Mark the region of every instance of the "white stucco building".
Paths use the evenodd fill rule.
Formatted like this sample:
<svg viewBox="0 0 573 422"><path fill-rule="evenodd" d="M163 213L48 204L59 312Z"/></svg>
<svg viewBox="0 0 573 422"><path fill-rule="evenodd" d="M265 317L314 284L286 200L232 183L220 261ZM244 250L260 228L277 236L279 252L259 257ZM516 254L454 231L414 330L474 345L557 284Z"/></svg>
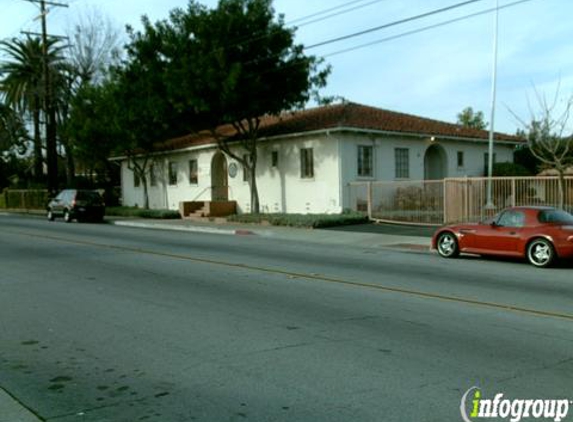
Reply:
<svg viewBox="0 0 573 422"><path fill-rule="evenodd" d="M482 176L487 159L488 132L430 119L349 103L306 110L263 119L258 153L257 180L262 212L311 213L338 213L350 207L347 189L348 183L358 181L378 181L440 179L446 177ZM216 149L216 142L204 135L191 135L159 144L153 156L153 165L148 178L150 207L160 209L178 209L180 201L236 200L238 212L250 212L250 196L249 185L240 164ZM128 166L127 159L119 157L122 162L122 193L124 206L143 205L143 188ZM521 140L511 135L496 134L494 158L496 162L512 162L514 146Z"/></svg>

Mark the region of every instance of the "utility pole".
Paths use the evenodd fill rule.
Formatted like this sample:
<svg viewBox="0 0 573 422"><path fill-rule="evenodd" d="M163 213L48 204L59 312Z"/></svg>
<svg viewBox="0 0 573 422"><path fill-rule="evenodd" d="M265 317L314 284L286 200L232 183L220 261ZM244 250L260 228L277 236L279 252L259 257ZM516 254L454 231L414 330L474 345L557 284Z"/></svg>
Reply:
<svg viewBox="0 0 573 422"><path fill-rule="evenodd" d="M498 51L499 9L499 0L496 0L496 9L494 17L494 34L492 80L491 99L491 109L490 124L488 148L488 167L487 190L487 200L485 208L489 210L495 209L495 205L493 201L493 188L492 184L494 157L494 138L495 130L494 126L495 122L496 95L497 89L497 73Z"/></svg>
<svg viewBox="0 0 573 422"><path fill-rule="evenodd" d="M49 68L48 45L47 16L48 11L46 7L47 5L55 7L68 7L67 4L58 3L47 0L26 0L40 5L41 33L43 48L43 68L44 90L44 107L46 131L46 148L48 176L48 190L51 196L56 193L58 186L58 167L57 144L56 113L53 100L53 85L52 76Z"/></svg>

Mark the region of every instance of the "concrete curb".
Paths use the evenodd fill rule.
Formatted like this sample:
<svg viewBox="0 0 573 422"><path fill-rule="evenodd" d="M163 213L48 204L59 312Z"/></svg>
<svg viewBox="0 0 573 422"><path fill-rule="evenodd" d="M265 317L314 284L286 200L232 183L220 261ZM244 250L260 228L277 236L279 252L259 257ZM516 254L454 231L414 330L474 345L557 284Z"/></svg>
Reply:
<svg viewBox="0 0 573 422"><path fill-rule="evenodd" d="M109 224L120 226L141 228L156 229L176 231L181 231L228 235L256 235L256 233L252 231L243 229L228 229L209 227L192 226L164 224L160 223L140 222L134 221L109 221Z"/></svg>
<svg viewBox="0 0 573 422"><path fill-rule="evenodd" d="M0 422L42 422L44 421L33 413L20 403L11 395L2 388L0 388Z"/></svg>

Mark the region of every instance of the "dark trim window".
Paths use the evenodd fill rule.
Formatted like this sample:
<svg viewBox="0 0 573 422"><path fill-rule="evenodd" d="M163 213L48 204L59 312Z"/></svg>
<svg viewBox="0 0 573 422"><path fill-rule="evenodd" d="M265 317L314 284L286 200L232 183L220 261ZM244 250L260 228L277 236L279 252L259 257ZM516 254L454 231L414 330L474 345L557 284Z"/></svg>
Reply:
<svg viewBox="0 0 573 422"><path fill-rule="evenodd" d="M150 185L153 186L157 186L157 178L156 169L154 164L152 164L151 163L149 172L150 176Z"/></svg>
<svg viewBox="0 0 573 422"><path fill-rule="evenodd" d="M488 174L489 166L489 153L487 152L485 153L484 154L484 170L485 174ZM496 160L496 153L494 153L493 156L493 163L495 166Z"/></svg>
<svg viewBox="0 0 573 422"><path fill-rule="evenodd" d="M274 168L278 167L278 162L279 158L278 151L272 151L271 154L271 166Z"/></svg>
<svg viewBox="0 0 573 422"><path fill-rule="evenodd" d="M178 167L176 162L169 162L168 165L168 179L169 185L177 185L178 179Z"/></svg>
<svg viewBox="0 0 573 422"><path fill-rule="evenodd" d="M461 168L464 167L464 152L462 151L457 151L457 167Z"/></svg>
<svg viewBox="0 0 573 422"><path fill-rule="evenodd" d="M367 177L373 177L373 146L366 146L358 145L358 176Z"/></svg>
<svg viewBox="0 0 573 422"><path fill-rule="evenodd" d="M300 150L301 174L301 178L314 178L313 148L303 148Z"/></svg>
<svg viewBox="0 0 573 422"><path fill-rule="evenodd" d="M248 183L250 175L249 174L249 170L247 166L243 164L243 181ZM250 155L246 154L242 156L245 163L246 162L250 163Z"/></svg>
<svg viewBox="0 0 573 422"><path fill-rule="evenodd" d="M139 176L136 171L133 170L133 183L135 188L140 187L141 183L141 180Z"/></svg>
<svg viewBox="0 0 573 422"><path fill-rule="evenodd" d="M410 177L409 172L409 148L395 148L395 178L400 179L407 179Z"/></svg>
<svg viewBox="0 0 573 422"><path fill-rule="evenodd" d="M190 160L189 161L189 183L192 184L198 184L198 163L197 159L192 159Z"/></svg>

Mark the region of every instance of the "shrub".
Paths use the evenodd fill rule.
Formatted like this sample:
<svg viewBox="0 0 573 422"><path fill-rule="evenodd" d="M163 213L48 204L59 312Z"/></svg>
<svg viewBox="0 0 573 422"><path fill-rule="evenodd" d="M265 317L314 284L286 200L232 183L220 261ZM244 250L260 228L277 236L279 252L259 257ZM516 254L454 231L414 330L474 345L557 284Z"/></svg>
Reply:
<svg viewBox="0 0 573 422"><path fill-rule="evenodd" d="M110 216L129 217L135 217L153 219L181 219L178 211L169 210L153 209L143 209L135 207L106 207L106 215Z"/></svg>
<svg viewBox="0 0 573 422"><path fill-rule="evenodd" d="M249 214L233 215L228 217L226 221L241 223L254 223L258 224L266 222L275 226L284 226L306 228L315 228L364 223L368 222L368 217L362 213L352 212L338 214Z"/></svg>
<svg viewBox="0 0 573 422"><path fill-rule="evenodd" d="M527 168L522 165L514 163L508 162L503 163L495 163L493 167L493 177L510 177L529 176L534 175Z"/></svg>

